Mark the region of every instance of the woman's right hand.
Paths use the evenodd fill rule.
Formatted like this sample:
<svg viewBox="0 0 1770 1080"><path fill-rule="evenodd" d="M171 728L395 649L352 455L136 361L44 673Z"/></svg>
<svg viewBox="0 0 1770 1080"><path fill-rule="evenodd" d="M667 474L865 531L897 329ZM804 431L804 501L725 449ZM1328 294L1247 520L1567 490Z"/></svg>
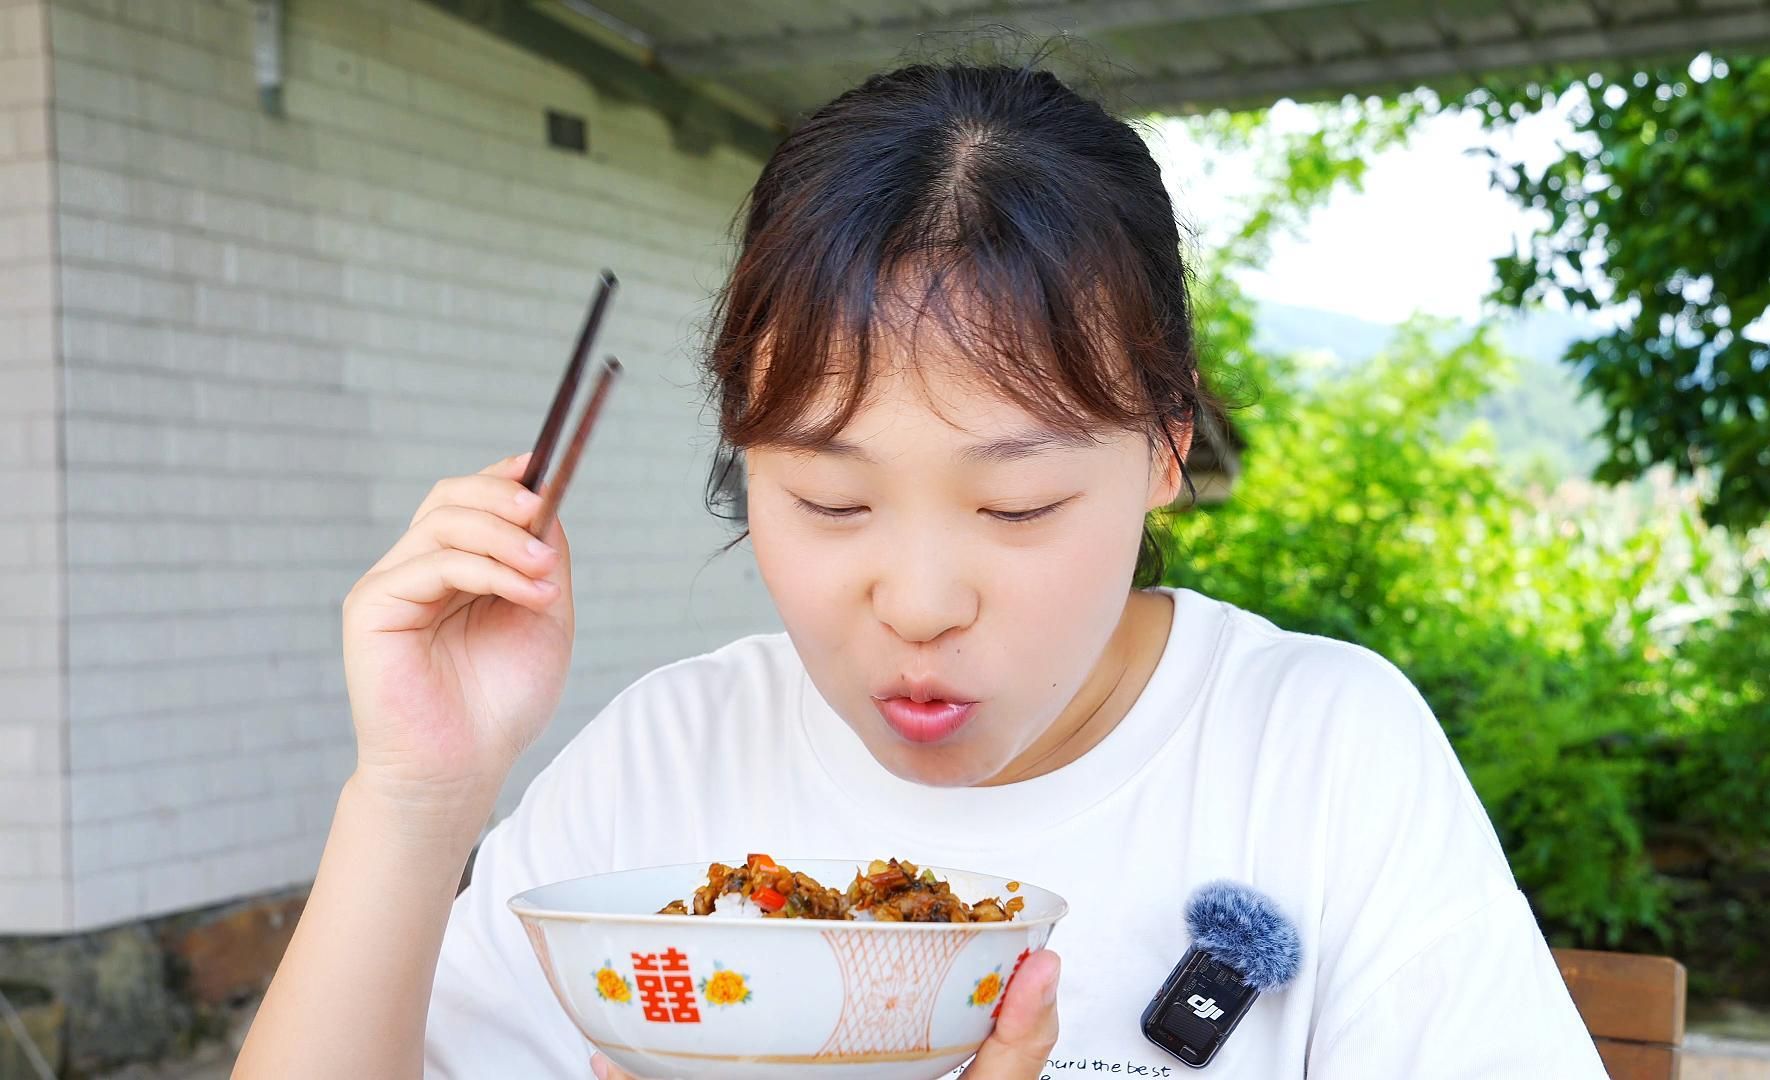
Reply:
<svg viewBox="0 0 1770 1080"><path fill-rule="evenodd" d="M402 538L354 585L343 606L343 636L346 680L357 738L358 765L352 781L415 822L476 836L517 756L539 736L557 706L568 669L574 629L569 553L562 528L555 521L542 544L526 531L541 502L519 482L529 455L525 454L496 464L475 475L442 480L427 495Z"/></svg>
<svg viewBox="0 0 1770 1080"><path fill-rule="evenodd" d="M518 754L539 735L559 702L574 637L567 541L556 523L548 529L547 545L531 546L527 530L541 501L520 486L526 455L499 463L474 476L443 480L432 489L404 534L350 591L343 613L345 671L358 745L358 767L340 794L329 837L302 915L235 1065L234 1077L335 1076L417 1076L422 1072L426 1013L443 938L466 859Z"/></svg>

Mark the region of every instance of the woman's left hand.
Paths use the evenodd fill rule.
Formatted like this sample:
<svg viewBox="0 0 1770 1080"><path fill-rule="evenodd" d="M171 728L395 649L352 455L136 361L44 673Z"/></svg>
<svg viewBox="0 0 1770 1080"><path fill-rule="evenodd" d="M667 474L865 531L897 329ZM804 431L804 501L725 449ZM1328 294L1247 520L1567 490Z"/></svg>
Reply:
<svg viewBox="0 0 1770 1080"><path fill-rule="evenodd" d="M1043 949L1027 957L1011 980L994 1030L964 1072L966 1080L1035 1080L1043 1074L1058 1034L1056 995L1061 966L1056 954ZM598 1080L635 1080L599 1053L592 1058L592 1069Z"/></svg>

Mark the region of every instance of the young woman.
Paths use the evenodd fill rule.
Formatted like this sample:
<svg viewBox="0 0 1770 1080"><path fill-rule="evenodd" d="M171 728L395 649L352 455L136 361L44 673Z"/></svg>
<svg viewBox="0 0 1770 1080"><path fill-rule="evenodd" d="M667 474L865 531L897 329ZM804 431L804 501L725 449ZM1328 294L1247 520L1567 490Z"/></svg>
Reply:
<svg viewBox="0 0 1770 1080"><path fill-rule="evenodd" d="M747 852L890 855L1020 877L1056 889L1073 907L1055 936L1068 965L1043 952L1024 964L972 1080L1032 1080L1065 1067L1173 1076L1177 1063L1141 1038L1139 1013L1186 946L1181 904L1197 883L1227 877L1267 892L1301 929L1301 976L1258 1002L1211 1067L1225 1078L1602 1077L1601 1068L1481 807L1427 706L1396 668L1359 647L1291 633L1197 593L1151 588L1159 569L1144 517L1177 497L1201 397L1175 216L1153 160L1135 132L1042 71L921 65L873 78L823 108L781 144L753 190L740 254L719 307L709 366L723 437L745 457L750 541L787 633L749 638L654 672L623 693L563 751L480 847L472 887L453 901L457 877L508 769L553 713L574 639L570 561L563 532L532 543L523 529L538 501L520 488L521 458L436 485L395 547L359 581L344 607L345 661L359 749L305 915L244 1050L240 1076L578 1077L591 1070L590 1050L554 1000L506 898L537 883L643 865L739 859Z"/></svg>

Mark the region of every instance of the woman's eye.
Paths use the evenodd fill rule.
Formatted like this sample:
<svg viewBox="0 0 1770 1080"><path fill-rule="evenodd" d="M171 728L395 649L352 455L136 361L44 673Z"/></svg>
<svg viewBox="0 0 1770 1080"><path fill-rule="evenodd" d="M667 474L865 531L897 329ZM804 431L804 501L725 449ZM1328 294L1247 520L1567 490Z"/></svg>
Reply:
<svg viewBox="0 0 1770 1080"><path fill-rule="evenodd" d="M851 518L865 511L868 507L862 506L828 506L816 503L800 498L796 498L795 502L800 509L815 516L833 519L844 519Z"/></svg>
<svg viewBox="0 0 1770 1080"><path fill-rule="evenodd" d="M1066 500L1025 511L991 510L986 509L982 512L1001 521L1012 523L1025 523L1043 518L1054 513L1070 500Z"/></svg>

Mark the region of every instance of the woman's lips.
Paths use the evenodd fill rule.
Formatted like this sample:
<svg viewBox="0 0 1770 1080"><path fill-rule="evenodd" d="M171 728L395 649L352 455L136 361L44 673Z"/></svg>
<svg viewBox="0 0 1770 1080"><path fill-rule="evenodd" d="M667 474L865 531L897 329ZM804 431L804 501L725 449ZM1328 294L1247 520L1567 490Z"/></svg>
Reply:
<svg viewBox="0 0 1770 1080"><path fill-rule="evenodd" d="M936 743L956 733L971 717L977 708L977 702L952 702L940 700L916 701L909 697L895 696L871 699L888 725L898 734L907 740L918 743Z"/></svg>

